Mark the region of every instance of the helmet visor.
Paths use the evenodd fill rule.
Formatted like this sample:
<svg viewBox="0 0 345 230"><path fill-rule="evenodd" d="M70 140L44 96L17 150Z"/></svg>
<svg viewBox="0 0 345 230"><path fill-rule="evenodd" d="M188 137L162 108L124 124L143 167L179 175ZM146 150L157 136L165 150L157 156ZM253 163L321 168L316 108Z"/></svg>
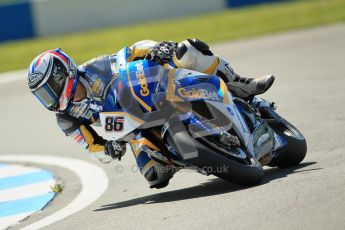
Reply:
<svg viewBox="0 0 345 230"><path fill-rule="evenodd" d="M51 110L54 110L55 107L57 107L58 98L55 94L50 88L47 84L45 84L33 92L33 93L40 101L45 107Z"/></svg>
<svg viewBox="0 0 345 230"><path fill-rule="evenodd" d="M61 62L61 61L55 58L53 60L53 64L51 70L49 74L48 81L45 83L43 85L33 92L35 96L39 99L44 106L51 110L56 110L56 109L58 105L59 97L60 97L65 86L65 85L68 75L66 68Z"/></svg>
<svg viewBox="0 0 345 230"><path fill-rule="evenodd" d="M60 60L56 58L54 58L52 68L50 72L50 75L47 82L48 85L57 97L61 97L60 96L64 88L66 80L68 76L68 73L66 67L62 64Z"/></svg>

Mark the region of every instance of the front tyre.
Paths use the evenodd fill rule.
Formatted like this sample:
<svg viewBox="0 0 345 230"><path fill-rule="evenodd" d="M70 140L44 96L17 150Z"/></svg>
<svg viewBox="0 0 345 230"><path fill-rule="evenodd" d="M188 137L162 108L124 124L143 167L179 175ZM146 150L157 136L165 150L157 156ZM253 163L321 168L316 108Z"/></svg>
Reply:
<svg viewBox="0 0 345 230"><path fill-rule="evenodd" d="M229 161L228 159L227 165L230 169L228 173L220 173L216 172L212 174L214 175L229 182L233 182L240 185L247 186L252 186L260 184L263 179L264 175L264 171L260 163L254 158L249 159L251 160L252 164L250 165L239 164L238 162L234 161Z"/></svg>
<svg viewBox="0 0 345 230"><path fill-rule="evenodd" d="M271 111L271 114L274 113L275 120L267 120L269 126L273 129L275 133L282 137L287 143L286 145L277 151L275 156L272 160L268 166L272 167L276 166L280 168L285 168L292 167L297 165L305 158L307 151L307 144L305 139L303 135L299 131L299 130L290 123L281 117L273 111Z"/></svg>
<svg viewBox="0 0 345 230"><path fill-rule="evenodd" d="M202 170L206 169L205 171L227 181L246 186L251 186L260 184L264 176L264 171L260 163L253 157L248 153L246 161L239 161L224 154L219 151L216 151L203 143L195 139L193 144L197 149L198 153L198 157L186 160L190 164L195 166ZM172 138L168 138L168 143L175 147ZM184 138L179 141L188 140L188 138Z"/></svg>

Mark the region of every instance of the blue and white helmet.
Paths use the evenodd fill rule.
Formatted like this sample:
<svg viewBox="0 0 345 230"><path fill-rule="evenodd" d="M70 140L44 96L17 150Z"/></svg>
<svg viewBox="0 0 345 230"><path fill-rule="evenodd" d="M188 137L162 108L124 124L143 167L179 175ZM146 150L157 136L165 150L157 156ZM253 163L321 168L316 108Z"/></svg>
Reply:
<svg viewBox="0 0 345 230"><path fill-rule="evenodd" d="M78 69L76 65L70 57L59 49L53 49L45 52L37 56L30 65L28 71L27 82L31 91L46 108L53 111L62 111L66 109L69 102L73 96L78 82Z"/></svg>

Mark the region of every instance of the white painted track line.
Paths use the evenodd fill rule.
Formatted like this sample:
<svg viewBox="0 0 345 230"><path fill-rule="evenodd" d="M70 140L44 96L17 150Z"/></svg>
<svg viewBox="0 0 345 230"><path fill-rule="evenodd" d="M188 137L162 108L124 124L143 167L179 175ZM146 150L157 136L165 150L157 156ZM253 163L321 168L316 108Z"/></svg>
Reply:
<svg viewBox="0 0 345 230"><path fill-rule="evenodd" d="M49 188L55 184L55 180L47 180L49 181L45 181L33 184L12 188L13 189L0 190L0 202L3 202L12 200L23 199L29 197L40 195L47 193L47 187L49 191Z"/></svg>
<svg viewBox="0 0 345 230"><path fill-rule="evenodd" d="M51 186L55 184L54 175L47 170L22 165L10 164L1 164L0 171L0 229L4 229L19 223L23 219L43 209L47 204L54 197L55 193L51 191Z"/></svg>
<svg viewBox="0 0 345 230"><path fill-rule="evenodd" d="M70 170L75 173L80 179L82 187L81 191L73 201L65 207L61 209L53 214L23 228L26 230L33 229L35 230L49 225L65 218L68 216L81 210L92 203L100 197L105 192L108 187L109 183L108 178L104 170L98 166L94 164L89 163L85 161L74 159L62 157L53 156L31 155L0 155L0 161L23 162L28 162L42 164L53 165L65 168Z"/></svg>
<svg viewBox="0 0 345 230"><path fill-rule="evenodd" d="M8 177L17 176L24 174L36 172L42 169L39 168L29 167L18 165L9 165L0 168L0 179Z"/></svg>

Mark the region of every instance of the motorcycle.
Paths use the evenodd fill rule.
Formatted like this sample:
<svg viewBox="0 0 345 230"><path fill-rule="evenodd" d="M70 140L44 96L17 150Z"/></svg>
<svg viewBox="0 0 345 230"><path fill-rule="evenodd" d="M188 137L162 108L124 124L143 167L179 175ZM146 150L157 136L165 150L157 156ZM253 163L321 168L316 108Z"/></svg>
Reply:
<svg viewBox="0 0 345 230"><path fill-rule="evenodd" d="M131 143L138 132L145 133L147 139L158 145L160 152L144 147L139 151L146 151L151 159L178 167L195 169L199 172L208 175L212 174L225 180L244 185L255 185L260 183L264 176L263 166L284 168L298 165L305 157L307 150L306 140L297 128L277 114L275 104L258 97L249 100L233 97L222 80L218 77L186 69L170 69L148 60L143 60L128 62L130 51L127 47L117 53L116 61L112 65L112 70L117 76L113 81L100 116L102 127L107 134L109 139L126 141ZM236 146L223 139L228 140L237 140Z"/></svg>

